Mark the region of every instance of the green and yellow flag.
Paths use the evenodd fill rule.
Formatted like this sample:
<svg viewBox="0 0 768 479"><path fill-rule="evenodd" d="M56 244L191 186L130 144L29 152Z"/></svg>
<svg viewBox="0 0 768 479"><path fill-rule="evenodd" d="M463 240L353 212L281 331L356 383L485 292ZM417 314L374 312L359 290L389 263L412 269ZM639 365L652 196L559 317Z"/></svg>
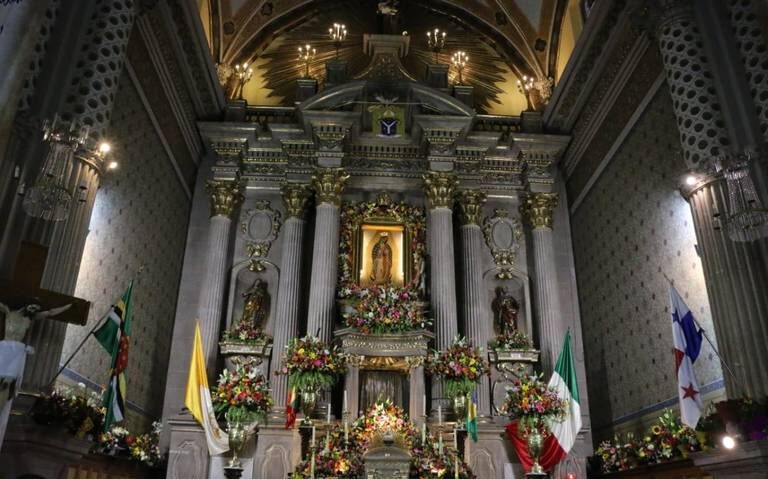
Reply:
<svg viewBox="0 0 768 479"><path fill-rule="evenodd" d="M105 323L93 333L95 337L111 356L111 363L109 384L105 391L103 402L106 409L106 413L103 430L108 431L114 423L122 421L125 417L126 394L127 388L126 376L132 315L132 292L133 282L132 280L127 289L117 303L111 307L107 314Z"/></svg>

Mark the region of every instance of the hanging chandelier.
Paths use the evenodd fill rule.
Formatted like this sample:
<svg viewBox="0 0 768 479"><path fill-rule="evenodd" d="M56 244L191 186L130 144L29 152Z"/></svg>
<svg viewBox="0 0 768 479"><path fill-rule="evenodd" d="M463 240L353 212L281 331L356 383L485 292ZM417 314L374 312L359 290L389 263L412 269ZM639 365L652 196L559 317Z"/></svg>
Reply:
<svg viewBox="0 0 768 479"><path fill-rule="evenodd" d="M56 114L52 122L44 121L42 128L44 142L47 146L47 154L40 172L37 177L33 186L26 190L22 206L23 210L30 216L48 221L64 221L69 215L73 198L73 193L67 184L70 173L74 165L74 155L77 150L85 146L88 139L89 125L78 125L76 121L68 122L60 120Z"/></svg>
<svg viewBox="0 0 768 479"><path fill-rule="evenodd" d="M763 204L756 190L754 182L750 175L750 167L753 160L751 153L747 152L738 156L732 161L726 161L718 164L718 169L722 172L726 182L728 197L728 208L726 216L726 226L729 237L734 241L741 242L750 242L762 238L768 237L768 211Z"/></svg>

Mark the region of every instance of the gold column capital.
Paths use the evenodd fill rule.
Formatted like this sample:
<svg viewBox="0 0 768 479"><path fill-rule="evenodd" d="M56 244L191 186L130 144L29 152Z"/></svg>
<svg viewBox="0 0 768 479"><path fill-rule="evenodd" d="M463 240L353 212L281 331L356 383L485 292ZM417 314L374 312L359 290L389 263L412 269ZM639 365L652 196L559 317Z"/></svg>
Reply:
<svg viewBox="0 0 768 479"><path fill-rule="evenodd" d="M312 186L315 191L317 203L329 203L338 206L341 202L341 196L345 185L350 176L345 172L343 168L317 168L312 176Z"/></svg>
<svg viewBox="0 0 768 479"><path fill-rule="evenodd" d="M281 185L281 194L287 217L295 217L301 219L304 217L305 212L311 193L310 185L305 183L296 183L286 182Z"/></svg>
<svg viewBox="0 0 768 479"><path fill-rule="evenodd" d="M520 206L520 212L527 221L534 229L541 228L552 229L553 225L553 212L558 203L558 195L555 193L529 193L524 197Z"/></svg>
<svg viewBox="0 0 768 479"><path fill-rule="evenodd" d="M206 184L206 192L210 195L211 207L211 216L220 216L231 217L234 211L243 200L243 184L236 180L209 180Z"/></svg>
<svg viewBox="0 0 768 479"><path fill-rule="evenodd" d="M459 215L462 226L467 225L480 225L480 219L482 215L482 208L487 199L487 194L479 190L465 190L459 192L457 196L457 203L459 207Z"/></svg>
<svg viewBox="0 0 768 479"><path fill-rule="evenodd" d="M458 181L454 172L429 172L423 175L423 181L429 209L444 208L451 208L453 204L455 190L458 185Z"/></svg>

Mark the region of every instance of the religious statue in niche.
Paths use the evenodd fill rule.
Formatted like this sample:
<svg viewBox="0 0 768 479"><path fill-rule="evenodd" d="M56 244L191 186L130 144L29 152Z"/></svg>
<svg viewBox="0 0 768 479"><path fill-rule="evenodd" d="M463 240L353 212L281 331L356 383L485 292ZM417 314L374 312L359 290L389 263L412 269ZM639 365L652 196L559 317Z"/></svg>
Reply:
<svg viewBox="0 0 768 479"><path fill-rule="evenodd" d="M240 323L250 329L262 329L268 320L270 305L270 299L266 282L257 278L248 290L242 294L244 301L243 311L241 316Z"/></svg>
<svg viewBox="0 0 768 479"><path fill-rule="evenodd" d="M518 330L518 323L519 303L508 291L506 287L500 286L496 288L496 296L493 301L492 306L494 313L494 322L497 334L501 336L509 336L514 332Z"/></svg>
<svg viewBox="0 0 768 479"><path fill-rule="evenodd" d="M378 235L378 239L373 247L371 256L372 268L370 279L371 283L377 285L387 285L391 282L392 258L392 249L388 242L389 233L385 231Z"/></svg>

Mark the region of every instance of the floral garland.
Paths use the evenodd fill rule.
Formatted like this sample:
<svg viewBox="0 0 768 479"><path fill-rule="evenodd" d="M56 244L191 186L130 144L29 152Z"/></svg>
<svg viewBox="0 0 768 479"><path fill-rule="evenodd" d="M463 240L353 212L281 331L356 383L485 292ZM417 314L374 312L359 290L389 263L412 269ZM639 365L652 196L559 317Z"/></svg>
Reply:
<svg viewBox="0 0 768 479"><path fill-rule="evenodd" d="M94 391L88 391L84 383L79 383L77 388L63 386L56 389L49 395L37 398L31 410L31 417L37 423L43 425L52 425L64 427L69 433L79 439L92 438L102 427L104 419L105 411L101 403L101 396Z"/></svg>
<svg viewBox="0 0 768 479"><path fill-rule="evenodd" d="M502 334L497 336L491 341L490 346L495 349L510 350L528 350L532 348L532 343L529 337L523 332L519 330L515 330L508 334Z"/></svg>
<svg viewBox="0 0 768 479"><path fill-rule="evenodd" d="M556 391L545 384L539 376L527 376L514 381L511 387L507 388L505 401L500 410L512 419L517 419L522 429L529 430L533 428L551 427L553 423L563 421L567 414L567 404L557 395Z"/></svg>
<svg viewBox="0 0 768 479"><path fill-rule="evenodd" d="M231 328L226 329L222 334L222 341L236 342L246 344L254 344L262 342L267 342L271 341L272 337L264 332L261 328L254 327L249 322L240 320L235 323Z"/></svg>
<svg viewBox="0 0 768 479"><path fill-rule="evenodd" d="M337 377L346 371L346 359L337 346L329 347L318 338L310 336L302 338L292 338L286 347L285 358L281 368L276 374L289 375L289 386L304 391L311 391L330 387L334 384Z"/></svg>
<svg viewBox="0 0 768 479"><path fill-rule="evenodd" d="M339 256L339 290L353 287L356 283L354 278L353 263L354 238L355 232L362 222L370 218L392 218L405 224L410 232L409 250L414 260L414 268L418 267L415 263L424 262L426 234L426 220L424 210L417 206L409 205L403 202L391 203L383 198L379 200L354 204L343 202L340 213L340 222L341 226ZM410 277L414 278L406 288L415 292L420 291L420 285L415 283L419 272L414 270Z"/></svg>
<svg viewBox="0 0 768 479"><path fill-rule="evenodd" d="M362 332L368 334L396 333L428 328L432 323L424 314L417 294L413 289L393 287L380 287L362 288L356 285L340 289L339 298L355 299L354 312L343 314L346 325L358 329Z"/></svg>
<svg viewBox="0 0 768 479"><path fill-rule="evenodd" d="M311 456L313 451L315 456L315 477L357 478L363 475L364 469L363 457L369 448L374 437L384 431L389 431L400 437L411 453L410 476L422 479L438 477L454 477L454 469L458 466L460 479L475 479L474 475L466 463L460 460L457 465L453 454L440 454L437 447L438 441L430 432L423 443L415 426L407 419L407 415L403 409L393 404L391 400L383 400L369 407L364 414L351 425L349 432L349 441L345 446L343 430L337 426L330 431L326 448L325 437L319 437L317 443L304 460L299 463L292 475L292 479L305 479L311 477Z"/></svg>
<svg viewBox="0 0 768 479"><path fill-rule="evenodd" d="M265 378L253 366L246 364L237 367L234 372L225 369L219 377L217 385L213 390L212 403L217 416L223 416L228 424L239 423L249 423L262 418L272 408L273 400L269 394L268 384Z"/></svg>
<svg viewBox="0 0 768 479"><path fill-rule="evenodd" d="M443 378L445 395L452 398L469 395L475 387L481 376L489 372L488 367L478 348L473 347L465 337L456 337L450 347L441 352L435 350L427 365L428 371Z"/></svg>

